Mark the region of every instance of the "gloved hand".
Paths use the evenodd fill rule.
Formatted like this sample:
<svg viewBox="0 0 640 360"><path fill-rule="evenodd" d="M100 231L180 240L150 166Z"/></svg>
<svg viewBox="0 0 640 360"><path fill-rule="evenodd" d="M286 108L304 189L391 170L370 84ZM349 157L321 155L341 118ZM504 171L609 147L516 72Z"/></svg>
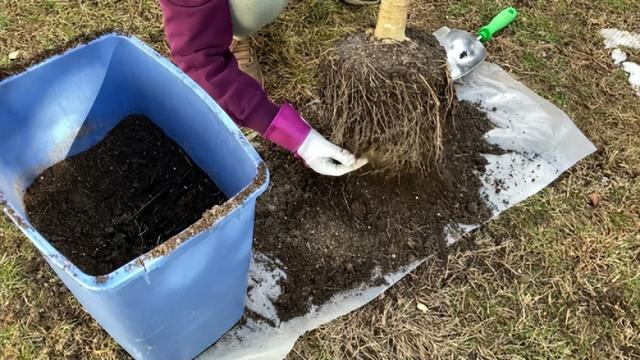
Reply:
<svg viewBox="0 0 640 360"><path fill-rule="evenodd" d="M304 141L297 151L297 153L305 162L308 166L319 174L331 176L341 176L358 169L368 163L366 158L358 159L348 151L337 146L329 141L316 131L312 129L309 133Z"/></svg>
<svg viewBox="0 0 640 360"><path fill-rule="evenodd" d="M352 154L329 141L313 129L309 125L295 110L291 105L284 103L265 133L264 137L288 150L302 158L309 167L322 175L341 176L355 170L367 164L367 159L358 159Z"/></svg>

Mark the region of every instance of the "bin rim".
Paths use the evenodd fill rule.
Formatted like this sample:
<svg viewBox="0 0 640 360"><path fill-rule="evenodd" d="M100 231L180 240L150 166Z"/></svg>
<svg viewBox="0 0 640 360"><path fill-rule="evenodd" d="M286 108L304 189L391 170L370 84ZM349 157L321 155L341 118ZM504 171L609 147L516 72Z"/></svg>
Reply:
<svg viewBox="0 0 640 360"><path fill-rule="evenodd" d="M143 276L164 264L168 258L184 249L193 242L189 241L201 235L214 230L230 219L232 214L242 209L252 202L267 189L270 179L270 175L266 165L237 126L220 106L194 81L173 63L135 36L112 32L73 47L61 53L50 57L34 65L30 66L23 71L0 80L0 85L16 80L21 76L42 67L67 55L112 39L128 42L155 60L194 91L213 113L220 115L219 119L240 144L255 166L256 174L253 180L239 192L219 206L222 210L219 217L203 230L190 236L174 245L169 243L181 238L201 220L191 225L186 229L148 252L137 257L108 274L95 276L86 274L64 256L17 211L7 200L0 190L0 208L35 246L45 256L56 266L85 288L94 291L111 291L127 284L130 279ZM167 250L159 254L158 249L163 247ZM236 206L224 206L237 202Z"/></svg>

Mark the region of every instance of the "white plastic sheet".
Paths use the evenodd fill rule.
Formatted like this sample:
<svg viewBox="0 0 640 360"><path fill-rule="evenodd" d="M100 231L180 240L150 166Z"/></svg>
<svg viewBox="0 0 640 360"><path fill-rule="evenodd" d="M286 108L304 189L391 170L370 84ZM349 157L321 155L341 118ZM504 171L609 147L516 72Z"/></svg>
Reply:
<svg viewBox="0 0 640 360"><path fill-rule="evenodd" d="M489 163L486 174L481 177L485 186L482 190L495 209L494 216L541 190L581 159L595 151L595 147L562 111L515 80L506 72L494 64L484 63L456 86L459 98L480 103L497 127L486 135L488 140L511 152L499 156L493 155L487 156ZM300 336L336 318L362 307L387 289L424 261L415 262L385 277L389 285L371 287L366 285L335 296L323 306L311 310L307 315L280 324L272 303L280 295L277 279L287 276L278 266L278 261L256 253L250 272L252 287L247 299L247 308L271 321L272 325L264 321L249 320L233 329L213 346L202 354L198 359L282 359L289 353ZM452 228L461 228L467 233L480 225L476 224L459 226L452 224ZM497 193L493 185L496 180L504 183L503 190ZM456 241L462 234L458 232L450 235L450 244Z"/></svg>

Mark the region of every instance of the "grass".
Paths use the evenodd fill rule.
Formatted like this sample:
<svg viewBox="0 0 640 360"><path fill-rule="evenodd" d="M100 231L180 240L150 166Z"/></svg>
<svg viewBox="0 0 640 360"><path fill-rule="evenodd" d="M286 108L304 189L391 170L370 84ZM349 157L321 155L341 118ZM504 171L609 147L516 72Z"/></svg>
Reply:
<svg viewBox="0 0 640 360"><path fill-rule="evenodd" d="M613 66L597 32L605 26L640 32L640 3L634 0L570 1L517 0L522 19L489 43L490 60L499 64L538 93L560 106L598 147L599 151L570 170L561 180L473 234L452 250L446 263L428 263L367 306L306 335L295 347L290 358L313 359L360 358L364 359L455 358L521 359L580 358L631 359L640 357L640 141L640 102L630 89L625 76ZM5 219L0 217L0 354L9 359L35 359L75 357L86 359L122 359L126 355L84 312L44 264L35 250ZM0 65L8 64L7 54L18 49L25 58L83 33L107 27L117 27L138 35L166 54L159 10L154 0L49 1L5 0L0 11ZM297 0L283 17L266 29L260 42L270 95L279 100L288 99L303 109L310 101L316 79L314 73L320 55L336 38L373 23L375 9L345 8L333 1ZM506 1L463 1L415 2L410 23L430 29L445 25L455 28L475 29L510 2ZM597 191L603 199L597 208L590 205L587 196Z"/></svg>
<svg viewBox="0 0 640 360"><path fill-rule="evenodd" d="M6 255L2 255L0 258L0 296L5 297L16 291L19 291L24 281L24 277L21 271L20 265L17 260Z"/></svg>

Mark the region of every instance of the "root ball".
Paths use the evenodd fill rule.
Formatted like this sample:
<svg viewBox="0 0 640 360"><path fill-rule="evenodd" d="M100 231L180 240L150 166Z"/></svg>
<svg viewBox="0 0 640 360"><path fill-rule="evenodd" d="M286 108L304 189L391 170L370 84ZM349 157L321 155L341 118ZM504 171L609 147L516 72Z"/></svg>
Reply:
<svg viewBox="0 0 640 360"><path fill-rule="evenodd" d="M338 42L330 52L321 67L322 78L326 80L321 89L321 95L324 108L325 123L332 128L332 141L360 155L367 156L375 169L390 175L425 173L437 168L442 158L445 123L449 119L455 95L447 69L445 52L432 35L420 30L409 30L407 34L411 40L402 43L378 41L366 33L357 33Z"/></svg>

